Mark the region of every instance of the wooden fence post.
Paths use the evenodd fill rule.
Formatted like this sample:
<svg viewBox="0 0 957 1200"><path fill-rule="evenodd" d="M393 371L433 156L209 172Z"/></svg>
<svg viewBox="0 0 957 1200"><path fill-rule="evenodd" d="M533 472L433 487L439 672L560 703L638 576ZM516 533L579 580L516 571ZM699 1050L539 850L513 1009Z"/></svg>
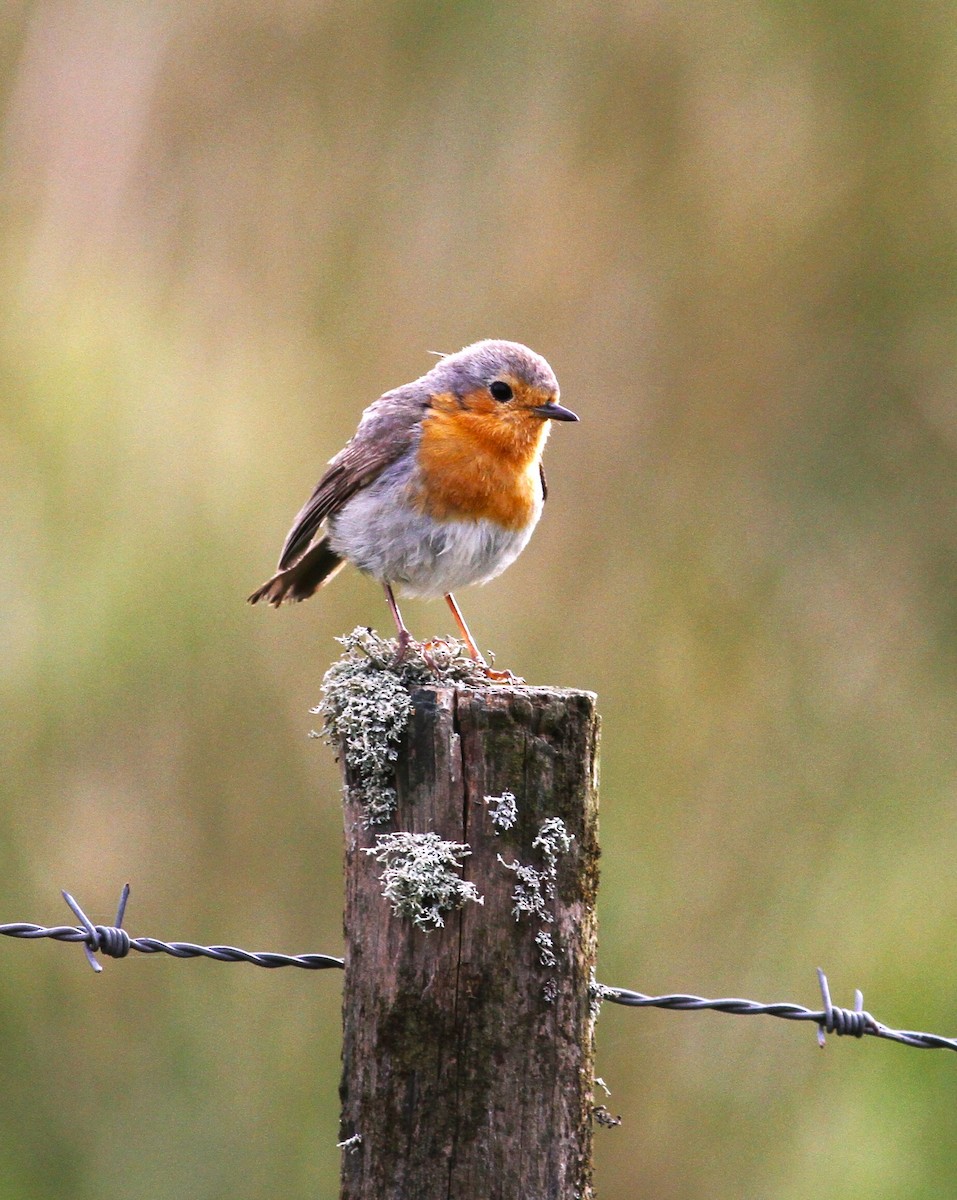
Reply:
<svg viewBox="0 0 957 1200"><path fill-rule="evenodd" d="M589 992L596 952L598 718L593 693L512 686L461 688L422 686L412 693L414 710L396 762L397 807L388 823L369 826L346 767L346 864L344 1038L342 1086L343 1200L585 1200L590 1196L594 1008ZM453 884L450 900L441 881Z"/></svg>

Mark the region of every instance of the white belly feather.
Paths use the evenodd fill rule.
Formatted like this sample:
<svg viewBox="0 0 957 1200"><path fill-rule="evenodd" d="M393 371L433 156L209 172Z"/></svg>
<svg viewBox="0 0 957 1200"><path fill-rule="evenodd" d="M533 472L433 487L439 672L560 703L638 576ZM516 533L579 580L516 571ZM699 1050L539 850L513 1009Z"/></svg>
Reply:
<svg viewBox="0 0 957 1200"><path fill-rule="evenodd" d="M543 502L539 494L532 519L521 530L509 530L487 519L440 522L410 506L387 501L385 495L395 493L389 469L373 483L356 494L330 519L328 527L332 548L378 581L391 583L400 594L426 599L435 598L470 585L487 582L505 570L524 549L542 512Z"/></svg>

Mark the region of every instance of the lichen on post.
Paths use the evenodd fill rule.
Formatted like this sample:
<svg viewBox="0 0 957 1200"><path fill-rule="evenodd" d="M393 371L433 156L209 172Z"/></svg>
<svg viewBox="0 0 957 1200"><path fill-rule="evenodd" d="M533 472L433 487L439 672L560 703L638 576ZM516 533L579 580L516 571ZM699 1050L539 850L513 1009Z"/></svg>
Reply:
<svg viewBox="0 0 957 1200"><path fill-rule="evenodd" d="M501 1200L590 1197L594 1007L588 994L596 950L598 720L591 692L490 684L454 643L432 645L393 670L394 645L362 630L346 638L346 655L327 675L321 712L342 760L345 779L346 888L343 1079L342 1086L343 1200Z"/></svg>

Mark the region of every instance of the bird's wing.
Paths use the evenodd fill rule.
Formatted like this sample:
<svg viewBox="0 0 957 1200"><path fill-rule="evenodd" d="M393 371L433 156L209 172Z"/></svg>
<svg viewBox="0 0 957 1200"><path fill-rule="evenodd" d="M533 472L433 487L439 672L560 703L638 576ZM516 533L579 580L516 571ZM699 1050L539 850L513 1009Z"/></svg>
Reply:
<svg viewBox="0 0 957 1200"><path fill-rule="evenodd" d="M407 451L414 441L427 402L418 396L404 394L404 388L386 394L367 408L352 439L331 461L312 494L296 517L283 545L278 566L282 571L296 561L309 546L323 521L336 512L358 491L369 484L391 463Z"/></svg>
<svg viewBox="0 0 957 1200"><path fill-rule="evenodd" d="M539 463L539 469L542 491L542 500L543 504L547 499L548 493L548 489L544 467L541 461Z"/></svg>

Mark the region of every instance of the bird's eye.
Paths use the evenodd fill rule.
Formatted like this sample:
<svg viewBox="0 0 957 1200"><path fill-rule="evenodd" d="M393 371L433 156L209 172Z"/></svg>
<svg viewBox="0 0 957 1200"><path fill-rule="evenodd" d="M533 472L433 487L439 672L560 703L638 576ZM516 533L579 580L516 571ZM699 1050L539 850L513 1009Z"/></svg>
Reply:
<svg viewBox="0 0 957 1200"><path fill-rule="evenodd" d="M513 392L509 384L503 381L497 380L488 385L491 396L498 401L504 402L513 399Z"/></svg>

